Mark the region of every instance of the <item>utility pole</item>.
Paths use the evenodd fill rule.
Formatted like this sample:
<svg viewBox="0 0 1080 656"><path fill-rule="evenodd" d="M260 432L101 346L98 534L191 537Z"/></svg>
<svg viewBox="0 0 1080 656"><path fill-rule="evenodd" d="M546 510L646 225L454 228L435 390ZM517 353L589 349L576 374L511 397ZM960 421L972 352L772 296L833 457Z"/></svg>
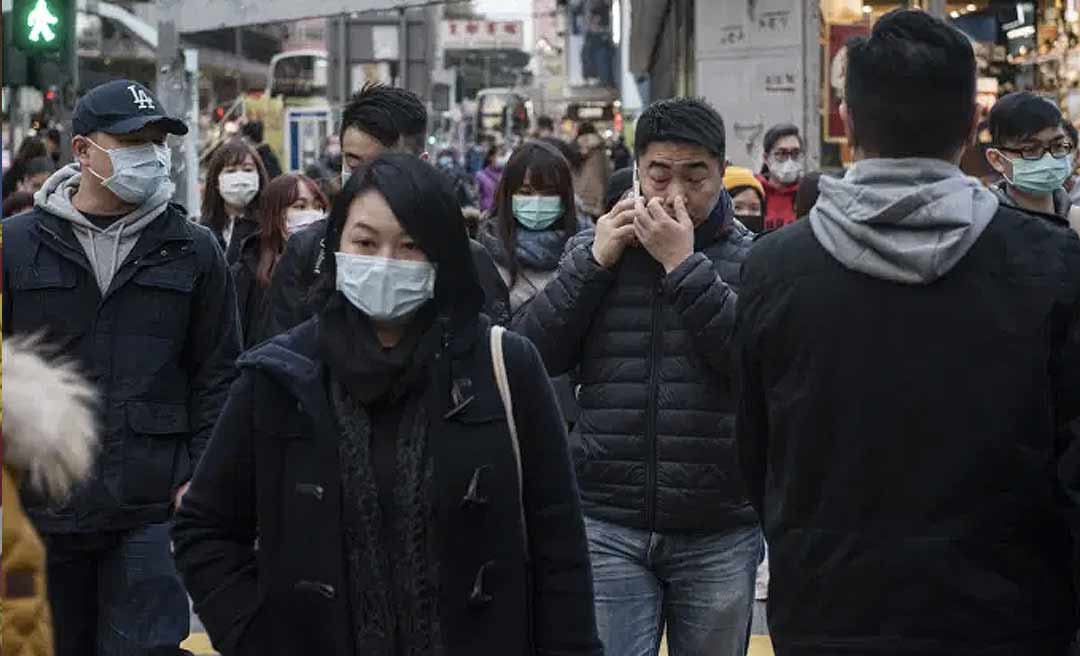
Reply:
<svg viewBox="0 0 1080 656"><path fill-rule="evenodd" d="M192 108L191 81L188 77L193 77L180 46L178 27L181 2L177 0L159 0L160 14L158 29L157 72L156 93L164 113L178 117L188 125L189 133L183 140L173 138L170 143L173 164L171 178L176 186L173 200L192 210L188 205L195 196L199 170L189 164L192 160L190 151L198 148L198 120L192 118L197 112L197 101ZM194 65L197 73L197 60Z"/></svg>
<svg viewBox="0 0 1080 656"><path fill-rule="evenodd" d="M402 6L399 10L399 81L398 86L404 89L408 89L408 47L409 43L408 38L408 22L407 9Z"/></svg>

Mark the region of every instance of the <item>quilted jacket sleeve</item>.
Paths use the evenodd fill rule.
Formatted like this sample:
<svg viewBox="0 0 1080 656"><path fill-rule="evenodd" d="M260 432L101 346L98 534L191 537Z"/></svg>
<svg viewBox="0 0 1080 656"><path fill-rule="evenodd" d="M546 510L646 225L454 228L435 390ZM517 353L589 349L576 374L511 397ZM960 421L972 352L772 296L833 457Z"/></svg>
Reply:
<svg viewBox="0 0 1080 656"><path fill-rule="evenodd" d="M692 336L698 352L715 373L725 376L729 374L729 357L735 325L737 295L733 289L720 278L709 258L701 253L696 253L665 278L665 291Z"/></svg>

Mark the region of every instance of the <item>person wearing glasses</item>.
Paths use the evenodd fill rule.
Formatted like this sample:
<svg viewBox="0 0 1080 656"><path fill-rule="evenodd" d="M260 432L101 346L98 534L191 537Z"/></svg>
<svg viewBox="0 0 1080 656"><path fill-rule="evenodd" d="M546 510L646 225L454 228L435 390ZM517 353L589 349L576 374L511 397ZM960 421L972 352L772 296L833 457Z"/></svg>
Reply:
<svg viewBox="0 0 1080 656"><path fill-rule="evenodd" d="M803 157L803 142L798 128L791 124L779 124L769 129L766 133L763 146L765 157L761 172L757 177L764 187L766 198L766 209L764 221L764 230L769 231L777 229L794 222L798 217L795 207L795 199L804 170Z"/></svg>
<svg viewBox="0 0 1080 656"><path fill-rule="evenodd" d="M988 163L1005 178L995 187L1000 203L1038 216L1060 225L1080 226L1080 207L1074 208L1063 185L1072 173L1074 144L1062 124L1062 112L1053 102L1028 92L1008 94L1000 99L991 110L988 123L993 145L987 152Z"/></svg>

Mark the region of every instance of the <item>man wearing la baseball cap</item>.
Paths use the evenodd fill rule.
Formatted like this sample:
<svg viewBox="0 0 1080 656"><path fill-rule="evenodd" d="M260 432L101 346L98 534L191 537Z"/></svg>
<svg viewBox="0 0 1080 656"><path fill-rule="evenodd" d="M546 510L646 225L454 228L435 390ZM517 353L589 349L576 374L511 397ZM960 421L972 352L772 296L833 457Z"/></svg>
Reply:
<svg viewBox="0 0 1080 656"><path fill-rule="evenodd" d="M61 504L50 504L27 488L23 491L26 508L47 545L49 599L53 609L57 656L181 654L179 646L189 633L188 599L172 562L169 539L170 521L206 445L234 375L234 362L240 350L235 291L220 248L209 231L187 220L185 209L169 202L174 190L167 137L188 132L182 120L170 116L144 84L120 79L94 88L78 101L72 120L72 148L76 162L55 173L35 196L35 210L6 220L3 226L3 334L41 335L57 357L74 361L96 387L102 444L93 476Z"/></svg>

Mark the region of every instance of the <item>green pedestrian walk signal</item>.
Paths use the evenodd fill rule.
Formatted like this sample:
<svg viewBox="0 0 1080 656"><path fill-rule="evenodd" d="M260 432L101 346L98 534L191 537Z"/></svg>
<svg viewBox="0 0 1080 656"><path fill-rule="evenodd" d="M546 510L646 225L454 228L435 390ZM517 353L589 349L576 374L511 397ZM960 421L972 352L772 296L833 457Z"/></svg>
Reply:
<svg viewBox="0 0 1080 656"><path fill-rule="evenodd" d="M45 54L62 52L71 38L70 32L74 26L69 24L70 9L69 4L74 0L14 0L11 17L16 47L24 52Z"/></svg>

